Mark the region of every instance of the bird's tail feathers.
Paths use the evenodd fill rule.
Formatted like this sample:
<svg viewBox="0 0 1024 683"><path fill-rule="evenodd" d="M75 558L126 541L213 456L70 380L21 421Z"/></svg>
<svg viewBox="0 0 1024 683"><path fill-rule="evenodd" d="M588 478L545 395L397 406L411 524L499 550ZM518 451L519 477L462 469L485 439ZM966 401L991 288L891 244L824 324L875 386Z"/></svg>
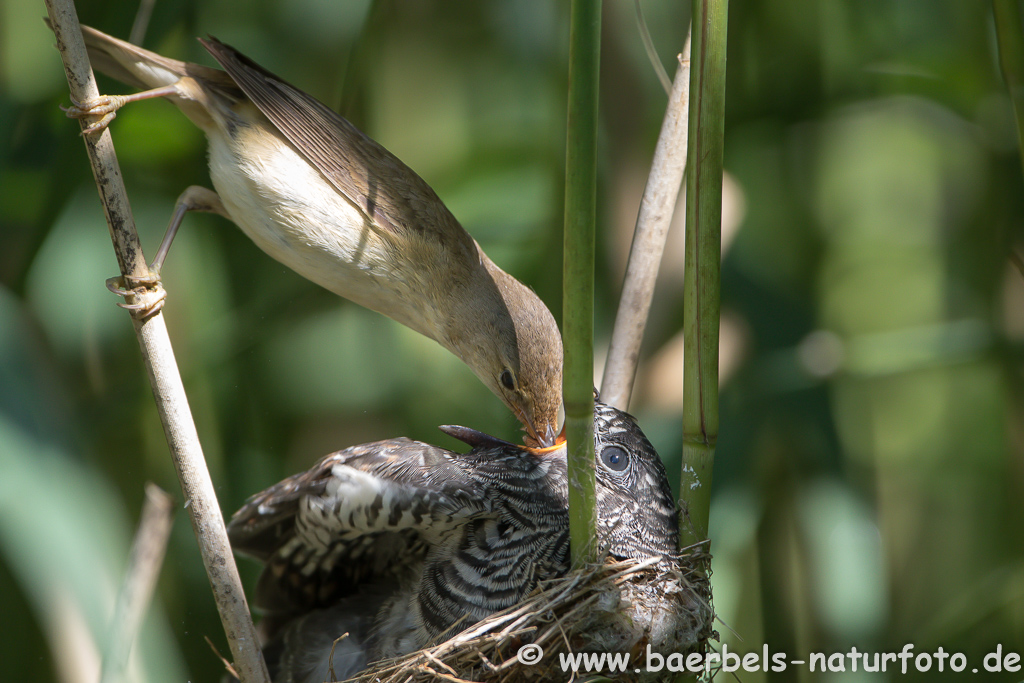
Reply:
<svg viewBox="0 0 1024 683"><path fill-rule="evenodd" d="M133 87L145 90L171 85L187 76L234 88L234 83L224 72L218 69L172 59L157 54L88 26L82 25L82 33L93 67L100 72Z"/></svg>
<svg viewBox="0 0 1024 683"><path fill-rule="evenodd" d="M87 26L82 26L82 34L88 50L90 61L95 69L117 80L142 90L146 90L173 84L186 74L184 62L166 58Z"/></svg>

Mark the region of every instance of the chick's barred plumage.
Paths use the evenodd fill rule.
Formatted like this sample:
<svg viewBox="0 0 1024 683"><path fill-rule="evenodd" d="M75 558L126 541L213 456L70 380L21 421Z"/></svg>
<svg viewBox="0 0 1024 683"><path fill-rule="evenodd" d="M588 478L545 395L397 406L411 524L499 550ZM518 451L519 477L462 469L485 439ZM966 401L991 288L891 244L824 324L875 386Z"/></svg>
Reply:
<svg viewBox="0 0 1024 683"><path fill-rule="evenodd" d="M267 563L256 590L254 605L266 614L261 625L268 640L265 650L276 681L323 681L329 676L328 661L334 640L346 632L350 635L334 647L333 674L344 679L377 659L409 653L522 600L542 580L561 575L568 569L569 545L565 448L537 452L461 428L448 428L452 434L475 445L464 455L404 438L356 446L327 456L309 471L291 477L253 497L234 517L228 529L235 549ZM641 559L674 554L678 535L675 506L660 457L629 415L598 402L595 426L599 539L613 557Z"/></svg>

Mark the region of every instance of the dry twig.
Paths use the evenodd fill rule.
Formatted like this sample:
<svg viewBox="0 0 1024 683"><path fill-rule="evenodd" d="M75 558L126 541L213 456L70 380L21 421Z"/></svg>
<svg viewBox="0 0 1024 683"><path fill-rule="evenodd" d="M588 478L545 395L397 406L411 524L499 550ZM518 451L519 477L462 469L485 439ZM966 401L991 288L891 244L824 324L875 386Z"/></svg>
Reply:
<svg viewBox="0 0 1024 683"><path fill-rule="evenodd" d="M162 315L158 311L150 316L133 312L132 318L164 430L234 661L244 683L270 681L227 537L225 526L198 438ZM107 220L121 273L126 282L144 282L150 275L140 246L109 131L104 129L98 133L83 136ZM72 102L86 102L99 96L81 33L80 26L72 0L45 0L49 17L66 71ZM129 303L141 303L160 295L141 288L128 295Z"/></svg>
<svg viewBox="0 0 1024 683"><path fill-rule="evenodd" d="M163 561L171 529L174 514L172 497L153 483L146 485L146 498L130 555L129 562L115 610L108 642L102 663L100 683L111 683L122 679L132 645L154 590Z"/></svg>
<svg viewBox="0 0 1024 683"><path fill-rule="evenodd" d="M690 72L690 40L689 36L681 55L655 152L649 177L640 206L617 315L602 381L601 395L604 402L624 410L628 408L639 358L640 348L666 238L680 190L687 156L688 115Z"/></svg>

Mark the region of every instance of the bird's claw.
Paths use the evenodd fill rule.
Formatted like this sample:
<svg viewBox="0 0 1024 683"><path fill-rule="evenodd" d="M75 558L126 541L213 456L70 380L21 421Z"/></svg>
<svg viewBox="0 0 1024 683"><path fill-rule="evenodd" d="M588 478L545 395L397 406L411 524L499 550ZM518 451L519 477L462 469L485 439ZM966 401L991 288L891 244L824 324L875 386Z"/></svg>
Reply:
<svg viewBox="0 0 1024 683"><path fill-rule="evenodd" d="M114 96L102 95L96 98L83 102L72 101L72 107L61 107L68 118L83 119L91 117L99 117L99 119L85 126L82 131L83 135L92 134L102 131L115 119L117 110L128 101L124 96Z"/></svg>
<svg viewBox="0 0 1024 683"><path fill-rule="evenodd" d="M106 286L109 291L122 297L132 296L134 299L133 303L119 302L118 306L128 310L137 318L144 320L161 310L166 300L167 294L161 284L158 274L152 271L147 276L136 278L121 276L106 279Z"/></svg>

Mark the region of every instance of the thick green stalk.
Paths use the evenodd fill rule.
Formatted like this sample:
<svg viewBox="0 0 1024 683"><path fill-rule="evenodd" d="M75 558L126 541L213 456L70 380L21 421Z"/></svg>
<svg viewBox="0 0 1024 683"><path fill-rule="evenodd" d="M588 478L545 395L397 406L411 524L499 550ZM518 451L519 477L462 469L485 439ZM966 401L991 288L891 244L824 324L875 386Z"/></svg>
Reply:
<svg viewBox="0 0 1024 683"><path fill-rule="evenodd" d="M1017 0L993 0L997 42L1001 68L1009 93L1017 127L1020 158L1024 170L1024 28Z"/></svg>
<svg viewBox="0 0 1024 683"><path fill-rule="evenodd" d="M594 234L596 207L596 160L601 9L601 0L573 0L571 6L564 251L564 300L563 319L565 356L564 377L564 395L568 449L570 533L573 563L577 566L596 561L596 509L593 422L593 334Z"/></svg>
<svg viewBox="0 0 1024 683"><path fill-rule="evenodd" d="M686 221L684 299L684 380L682 473L680 490L682 506L680 543L682 548L707 539L712 469L719 424L718 401L718 369L722 191L726 54L727 0L693 0L689 135L686 184Z"/></svg>

